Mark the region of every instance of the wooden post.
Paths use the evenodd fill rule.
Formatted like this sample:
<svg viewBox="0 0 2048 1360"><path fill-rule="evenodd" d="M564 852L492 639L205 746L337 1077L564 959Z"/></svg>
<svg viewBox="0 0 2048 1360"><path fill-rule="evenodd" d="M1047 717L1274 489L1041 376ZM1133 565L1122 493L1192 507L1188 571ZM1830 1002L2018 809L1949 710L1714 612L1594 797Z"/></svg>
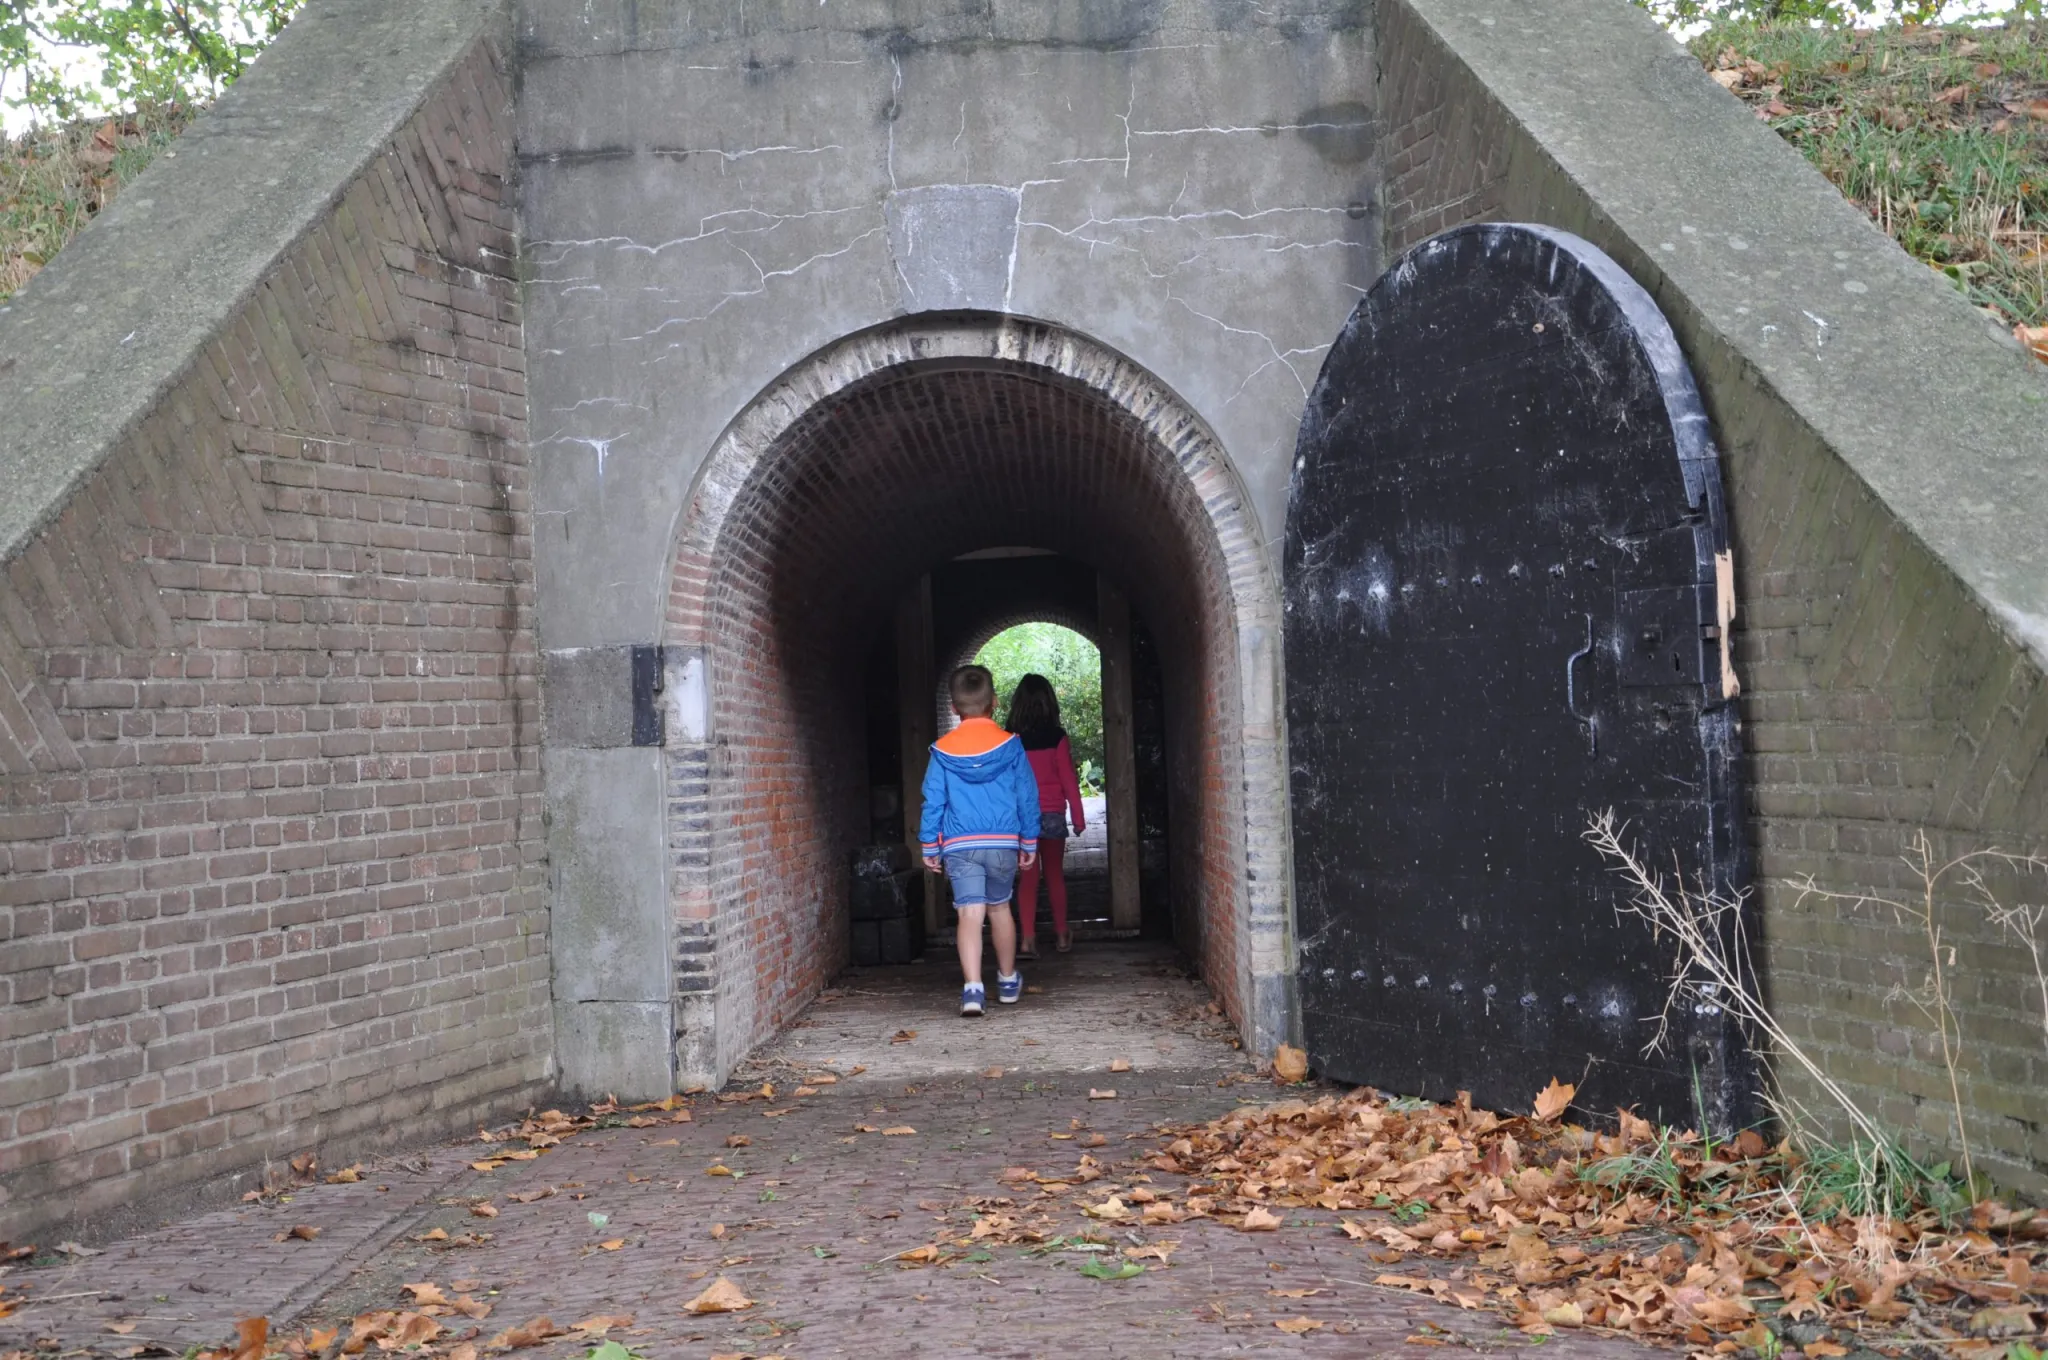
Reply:
<svg viewBox="0 0 2048 1360"><path fill-rule="evenodd" d="M1136 932L1142 923L1139 890L1139 829L1136 808L1136 765L1133 726L1132 662L1130 613L1127 599L1106 577L1098 577L1098 616L1104 737L1111 922L1112 930Z"/></svg>
<svg viewBox="0 0 2048 1360"><path fill-rule="evenodd" d="M897 602L895 624L904 837L915 863L920 855L919 826L922 810L921 788L932 742L936 739L935 686L930 576L925 574ZM928 935L938 932L940 907L938 876L925 872L924 923Z"/></svg>

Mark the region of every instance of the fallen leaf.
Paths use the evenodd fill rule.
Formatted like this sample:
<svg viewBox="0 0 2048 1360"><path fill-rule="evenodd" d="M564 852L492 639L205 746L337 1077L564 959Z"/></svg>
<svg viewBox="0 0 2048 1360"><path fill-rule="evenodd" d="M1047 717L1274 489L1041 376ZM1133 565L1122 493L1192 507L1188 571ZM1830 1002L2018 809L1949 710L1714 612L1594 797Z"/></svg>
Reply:
<svg viewBox="0 0 2048 1360"><path fill-rule="evenodd" d="M622 1249L625 1244L625 1239L617 1238L603 1241L598 1244L599 1248L606 1251L617 1251Z"/></svg>
<svg viewBox="0 0 2048 1360"><path fill-rule="evenodd" d="M486 1202L473 1205L470 1210L471 1215L482 1218L496 1218L499 1214L499 1210L492 1204Z"/></svg>
<svg viewBox="0 0 2048 1360"><path fill-rule="evenodd" d="M917 1132L913 1126L902 1125L882 1129L883 1136L903 1136L912 1135Z"/></svg>
<svg viewBox="0 0 2048 1360"><path fill-rule="evenodd" d="M806 1097L818 1094L817 1088L810 1086L800 1086L794 1089L793 1095L796 1097Z"/></svg>
<svg viewBox="0 0 2048 1360"><path fill-rule="evenodd" d="M1129 1072L1132 1068L1131 1062L1126 1058L1115 1058L1108 1066L1108 1070L1113 1073Z"/></svg>
<svg viewBox="0 0 2048 1360"><path fill-rule="evenodd" d="M917 1030L901 1029L891 1036L890 1042L895 1045L913 1041L917 1035Z"/></svg>
<svg viewBox="0 0 2048 1360"><path fill-rule="evenodd" d="M687 1312L700 1315L740 1311L754 1306L755 1301L747 1297L742 1290L725 1277L720 1276L709 1286L684 1306Z"/></svg>
<svg viewBox="0 0 2048 1360"><path fill-rule="evenodd" d="M1584 1325L1585 1315L1580 1305L1573 1301L1568 1300L1543 1310L1541 1315L1544 1321L1557 1325L1575 1327Z"/></svg>
<svg viewBox="0 0 2048 1360"><path fill-rule="evenodd" d="M137 1329L138 1323L130 1321L117 1321L108 1323L104 1326L106 1331L117 1335L128 1335Z"/></svg>
<svg viewBox="0 0 2048 1360"><path fill-rule="evenodd" d="M1837 1360L1850 1354L1849 1348L1828 1340L1820 1339L1805 1344L1802 1348L1806 1355L1817 1360Z"/></svg>
<svg viewBox="0 0 2048 1360"><path fill-rule="evenodd" d="M1303 1316L1290 1319L1275 1320L1274 1326L1283 1332L1294 1335L1300 1335L1325 1327L1324 1322Z"/></svg>
<svg viewBox="0 0 2048 1360"><path fill-rule="evenodd" d="M1537 1095L1534 1105L1534 1117L1541 1122L1548 1122L1557 1118L1569 1105L1576 1092L1575 1085L1561 1083L1553 1077L1548 1086Z"/></svg>
<svg viewBox="0 0 2048 1360"><path fill-rule="evenodd" d="M1112 1100L1117 1098L1117 1093L1115 1089L1100 1090L1091 1088L1088 1094L1089 1100Z"/></svg>
<svg viewBox="0 0 2048 1360"><path fill-rule="evenodd" d="M292 1240L312 1241L318 1237L321 1232L321 1228L305 1225L295 1225L284 1232L275 1235L274 1240L280 1242Z"/></svg>
<svg viewBox="0 0 2048 1360"><path fill-rule="evenodd" d="M507 1199L512 1202L522 1204L532 1203L556 1195L557 1191L555 1187L550 1186L530 1191L516 1192L506 1195Z"/></svg>
<svg viewBox="0 0 2048 1360"><path fill-rule="evenodd" d="M1004 1076L1004 1068L1000 1065L995 1065L983 1070L981 1076L987 1079L995 1079Z"/></svg>
<svg viewBox="0 0 2048 1360"><path fill-rule="evenodd" d="M1985 1308L1973 1314L1970 1324L1971 1333L1978 1336L1998 1338L2031 1336L2035 1329L2033 1321L2033 1306L2023 1303Z"/></svg>
<svg viewBox="0 0 2048 1360"><path fill-rule="evenodd" d="M1260 1206L1255 1206L1245 1214L1239 1225L1243 1231L1275 1231L1282 1225L1283 1219L1279 1216Z"/></svg>
<svg viewBox="0 0 2048 1360"><path fill-rule="evenodd" d="M712 1225L709 1231L709 1236L715 1240L721 1240L727 1235L727 1230L726 1225L721 1222L717 1222Z"/></svg>
<svg viewBox="0 0 2048 1360"><path fill-rule="evenodd" d="M1328 1291L1319 1288L1283 1289L1274 1288L1266 1291L1269 1296L1296 1299L1306 1298L1322 1294Z"/></svg>
<svg viewBox="0 0 2048 1360"><path fill-rule="evenodd" d="M938 1260L941 1254L940 1249L935 1245L928 1244L899 1253L889 1259L912 1264L928 1264Z"/></svg>
<svg viewBox="0 0 2048 1360"><path fill-rule="evenodd" d="M534 1346L565 1333L548 1317L543 1315L513 1328L509 1328L490 1339L486 1346L492 1349L515 1349Z"/></svg>
<svg viewBox="0 0 2048 1360"><path fill-rule="evenodd" d="M449 1235L444 1229L434 1228L423 1234L417 1235L414 1240L424 1242L437 1242L449 1240Z"/></svg>
<svg viewBox="0 0 2048 1360"><path fill-rule="evenodd" d="M424 1307L432 1305L445 1305L450 1302L439 1285L431 1282L405 1283L400 1287L413 1296L413 1302L416 1307Z"/></svg>
<svg viewBox="0 0 2048 1360"><path fill-rule="evenodd" d="M1283 1043L1276 1048L1272 1061L1272 1069L1276 1080L1291 1084L1306 1079L1308 1068L1306 1051Z"/></svg>
<svg viewBox="0 0 2048 1360"><path fill-rule="evenodd" d="M571 1331L589 1337L602 1337L611 1330L631 1327L635 1320L634 1315L598 1315L578 1322L572 1325Z"/></svg>
<svg viewBox="0 0 2048 1360"><path fill-rule="evenodd" d="M268 1324L265 1316L240 1320L236 1323L237 1337L236 1347L230 1354L230 1360L262 1360L268 1340Z"/></svg>
<svg viewBox="0 0 2048 1360"><path fill-rule="evenodd" d="M725 1146L729 1148L741 1148L750 1146L752 1141L750 1136L742 1134L731 1134L725 1140Z"/></svg>
<svg viewBox="0 0 2048 1360"><path fill-rule="evenodd" d="M1177 1249L1178 1243L1173 1241L1164 1241L1141 1246L1125 1247L1122 1254L1128 1259L1135 1260L1155 1259L1163 1263L1167 1263L1173 1251Z"/></svg>
<svg viewBox="0 0 2048 1360"><path fill-rule="evenodd" d="M350 1184L359 1182L361 1178L361 1166L357 1164L338 1170L324 1178L328 1184Z"/></svg>
<svg viewBox="0 0 2048 1360"><path fill-rule="evenodd" d="M2015 326L2013 333L2016 339L2036 358L2048 363L2048 325L2031 327L2023 325Z"/></svg>

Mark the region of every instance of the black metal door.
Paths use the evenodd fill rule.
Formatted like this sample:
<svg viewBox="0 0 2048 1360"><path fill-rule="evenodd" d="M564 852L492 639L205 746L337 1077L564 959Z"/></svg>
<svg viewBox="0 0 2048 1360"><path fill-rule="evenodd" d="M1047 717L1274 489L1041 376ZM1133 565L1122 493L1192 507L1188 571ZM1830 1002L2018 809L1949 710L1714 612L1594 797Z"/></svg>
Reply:
<svg viewBox="0 0 2048 1360"><path fill-rule="evenodd" d="M1326 360L1300 430L1285 539L1286 661L1301 1004L1308 1051L1320 1072L1393 1091L1446 1099L1461 1088L1492 1107L1522 1108L1551 1076L1580 1086L1579 1104L1730 1125L1748 1108L1751 1084L1739 1037L1721 1014L1687 1012L1667 1053L1646 1055L1672 963L1668 949L1614 909L1626 889L1582 839L1590 813L1612 808L1661 867L1730 890L1741 882L1734 692L1722 635L1730 585L1719 467L1697 391L1666 321L1645 292L1589 242L1544 227L1480 224L1421 243L1387 271L1357 307Z"/></svg>

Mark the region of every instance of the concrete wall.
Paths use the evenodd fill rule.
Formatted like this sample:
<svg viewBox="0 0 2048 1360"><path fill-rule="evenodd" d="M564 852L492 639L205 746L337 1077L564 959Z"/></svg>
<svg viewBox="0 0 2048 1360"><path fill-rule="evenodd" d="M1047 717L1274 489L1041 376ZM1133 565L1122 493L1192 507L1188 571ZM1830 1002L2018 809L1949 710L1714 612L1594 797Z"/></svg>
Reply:
<svg viewBox="0 0 2048 1360"><path fill-rule="evenodd" d="M1390 253L1460 221L1539 221L1580 233L1610 253L1657 297L1686 349L1723 445L1740 600L1736 632L1768 997L1795 1037L1884 1124L1939 1146L1955 1140L1932 1026L1894 989L1919 987L1930 966L1925 940L1884 908L1802 900L1793 883L1806 875L1845 894L1917 892L1898 856L1924 827L1944 855L1992 845L2019 852L2048 850L2048 550L2048 375L1935 275L1907 257L1639 12L1604 0L1535 0L1510 8L1475 0L1385 0L1379 11L1385 226ZM2048 1187L2048 1026L2030 958L1953 892L1938 916L1956 950L1969 1133L1980 1171L2037 1194ZM1839 1133L1826 1099L1787 1070L1786 1092ZM2038 883L2003 886L2010 900L2041 900Z"/></svg>
<svg viewBox="0 0 2048 1360"><path fill-rule="evenodd" d="M1239 8L1179 0L1051 6L1036 1L681 4L678 0L531 1L520 7L522 208L528 235L540 620L550 653L656 641L685 503L720 435L788 370L835 341L908 314L967 309L1040 318L1108 347L1152 373L1214 431L1250 498L1250 530L1262 554L1276 553L1296 421L1322 352L1379 263L1369 4L1318 0ZM560 977L595 976L600 960L571 947L567 911L597 911L612 932L633 930L653 883L635 884L632 902L585 891L572 879L559 889ZM662 809L597 792L570 809L564 784L554 814L590 839L637 838ZM661 753L615 747L595 756L617 781L645 779ZM624 1012L669 1002L650 977L646 989L611 998ZM1258 880L1283 915L1285 863L1271 862ZM1285 968L1285 942L1274 925L1261 968ZM1284 807L1267 795L1256 813L1284 829ZM1278 661L1246 657L1270 690ZM670 793L703 807L696 783Z"/></svg>
<svg viewBox="0 0 2048 1360"><path fill-rule="evenodd" d="M0 1237L36 1241L51 1224L119 1226L121 1215L310 1147L327 1160L460 1129L546 1089L551 1059L521 307L516 288L507 46L491 7L448 0L328 0L309 9L219 104L0 315L0 1062Z"/></svg>

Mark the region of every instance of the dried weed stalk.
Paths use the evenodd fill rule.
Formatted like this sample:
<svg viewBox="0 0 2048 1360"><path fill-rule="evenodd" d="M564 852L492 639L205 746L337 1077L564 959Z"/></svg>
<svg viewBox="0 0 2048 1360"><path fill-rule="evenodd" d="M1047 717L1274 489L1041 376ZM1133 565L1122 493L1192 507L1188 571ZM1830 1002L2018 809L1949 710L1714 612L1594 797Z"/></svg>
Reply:
<svg viewBox="0 0 2048 1360"><path fill-rule="evenodd" d="M1889 909L1896 920L1919 931L1927 949L1929 969L1919 987L1896 986L1886 999L1907 1001L1935 1028L1950 1092L1959 1156L1966 1185L1975 1185L1962 1093L1963 1035L1954 1002L1953 980L1958 958L1955 946L1947 941L1936 904L1946 896L1978 908L1986 922L2013 936L2030 954L2041 995L2044 1041L2048 1041L2048 968L2044 968L2040 930L2047 907L2032 904L2004 905L1995 894L1987 875L2001 870L2015 875L2048 874L2048 857L2019 855L1992 848L1941 859L1927 831L1915 832L1902 857L1917 881L1918 893L1900 899L1872 893L1848 893L1822 888L1810 874L1793 882L1799 894L1795 907L1811 898L1836 903L1852 911L1872 907Z"/></svg>

